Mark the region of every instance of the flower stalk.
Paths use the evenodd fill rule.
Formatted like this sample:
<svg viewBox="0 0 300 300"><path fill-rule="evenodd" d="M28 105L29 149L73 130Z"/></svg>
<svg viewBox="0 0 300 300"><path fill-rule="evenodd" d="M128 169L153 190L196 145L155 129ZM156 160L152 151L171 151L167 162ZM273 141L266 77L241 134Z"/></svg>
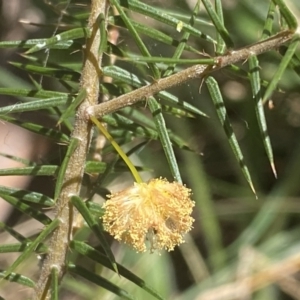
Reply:
<svg viewBox="0 0 300 300"><path fill-rule="evenodd" d="M125 153L118 144L113 138L102 124L102 123L97 120L94 116L91 116L91 120L97 127L106 138L108 140L109 140L117 152L124 161L130 170L134 178L137 183L142 183L143 181L139 174L137 170L131 161Z"/></svg>

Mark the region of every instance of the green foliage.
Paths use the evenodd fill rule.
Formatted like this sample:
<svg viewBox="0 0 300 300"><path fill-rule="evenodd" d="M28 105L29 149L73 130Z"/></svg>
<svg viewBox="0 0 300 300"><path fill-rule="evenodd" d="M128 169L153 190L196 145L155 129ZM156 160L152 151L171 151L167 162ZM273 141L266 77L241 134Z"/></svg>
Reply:
<svg viewBox="0 0 300 300"><path fill-rule="evenodd" d="M0 96L8 104L0 106L0 119L46 139L49 154L39 160L0 151L1 158L9 159L12 167L0 168L0 179L15 176L32 176L32 185L18 188L6 186L0 180L0 196L18 212L18 221L4 220L0 221L0 295L3 299L120 299L233 299L238 287L254 299L288 299L286 295L294 296L295 274L300 268L288 269L289 264L299 265L299 211L297 203L299 190L300 151L298 139L300 122L299 103L299 36L297 20L300 14L298 1L201 1L196 1L191 9L191 1L160 1L110 0L108 9L93 17L95 3L105 3L105 0L79 1L64 0L41 1L30 0L28 4L31 10L40 9L45 20L39 24L33 24L41 38L29 35L23 40L0 40L0 49L15 49L15 52L4 52L5 64L0 66ZM102 204L110 190L119 190L132 184L132 178L128 179L129 169L119 157L110 143L102 143L100 133L91 130L90 115L107 124L107 130L132 160L143 179L161 176L184 183L193 190L193 198L196 203L194 229L186 237L187 242L171 253L139 254L113 240L104 232L101 221L103 214ZM96 76L86 81L85 66L93 63L100 86L94 102L90 101L91 89L84 86ZM33 222L34 231L17 226L25 220ZM93 40L99 31L100 35L97 52L92 54ZM87 129L84 138L78 135L78 128ZM26 286L24 297L18 292ZM42 259L37 269L37 258ZM6 264L1 255L8 257ZM49 189L49 177L53 186ZM83 158L80 147L84 147Z"/></svg>

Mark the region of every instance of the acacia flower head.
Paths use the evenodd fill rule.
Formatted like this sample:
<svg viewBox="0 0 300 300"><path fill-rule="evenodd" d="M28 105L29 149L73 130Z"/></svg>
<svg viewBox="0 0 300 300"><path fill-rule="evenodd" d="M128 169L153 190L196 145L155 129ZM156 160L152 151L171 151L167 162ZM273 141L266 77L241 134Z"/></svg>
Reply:
<svg viewBox="0 0 300 300"><path fill-rule="evenodd" d="M134 185L120 192L109 195L109 199L104 203L105 213L103 217L103 221L104 229L110 233L116 239L130 245L136 250L144 253L147 249L147 244L150 244L150 251L165 249L169 251L173 250L175 246L184 242L183 235L191 229L194 220L191 216L194 203L190 198L191 194L191 190L177 182L168 182L167 180L159 178L160 179L153 179L148 182L134 183Z"/></svg>

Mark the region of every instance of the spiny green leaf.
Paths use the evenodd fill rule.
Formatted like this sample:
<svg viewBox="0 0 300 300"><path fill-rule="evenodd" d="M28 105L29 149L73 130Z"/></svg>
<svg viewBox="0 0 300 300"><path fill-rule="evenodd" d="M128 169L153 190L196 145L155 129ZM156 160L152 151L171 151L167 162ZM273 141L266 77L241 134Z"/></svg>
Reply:
<svg viewBox="0 0 300 300"><path fill-rule="evenodd" d="M143 56L147 57L151 57L151 55L147 48L143 42L135 28L131 22L131 21L127 16L117 0L110 0L111 4L115 6L118 12L126 25L126 26L131 34L133 39L135 40L135 42ZM160 78L160 72L158 68L155 64L155 63L150 62L148 65L153 75L156 79Z"/></svg>
<svg viewBox="0 0 300 300"><path fill-rule="evenodd" d="M23 121L18 120L10 116L6 115L1 115L1 119L3 120L19 126L25 129L30 131L48 138L54 139L56 142L63 143L69 143L69 137L65 134L60 131L50 128L45 127L41 125L29 122Z"/></svg>
<svg viewBox="0 0 300 300"><path fill-rule="evenodd" d="M194 27L199 27L201 28L206 27L213 28L214 25L205 17L203 17L200 15L194 14L193 20L194 18L193 24L190 23L191 17L191 12L189 11L178 11L171 8L169 9L160 7L156 9L158 9L162 12L166 14L174 17ZM200 4L201 1L197 0L197 1ZM197 5L195 2L195 6Z"/></svg>
<svg viewBox="0 0 300 300"><path fill-rule="evenodd" d="M51 300L58 300L59 282L59 275L58 268L56 266L52 266L51 271Z"/></svg>
<svg viewBox="0 0 300 300"><path fill-rule="evenodd" d="M148 121L148 119L145 115L140 113L136 110L130 112L126 108L119 112L121 113L126 111L126 115L117 114L109 115L104 116L102 119L108 124L115 127L122 128L119 132L121 136L125 137L124 130L128 131L129 134L134 136L143 137L148 139L152 139L156 140L160 137L155 127L155 123L151 120ZM169 136L173 144L180 148L190 149L188 144L174 133L168 130ZM116 136L117 132L113 129L110 133ZM139 122L143 125L138 125ZM130 116L133 119L129 119Z"/></svg>
<svg viewBox="0 0 300 300"><path fill-rule="evenodd" d="M132 20L131 22L138 32L148 36L153 39L168 45L172 45L176 47L177 47L180 42L184 39L182 38L179 40L175 39L172 37L154 28L151 28L144 25L136 22ZM120 16L113 16L113 17L112 23L115 25L124 27L125 25ZM185 50L191 52L200 54L200 51L193 47L189 45L185 45ZM113 48L113 45L109 45L112 46Z"/></svg>
<svg viewBox="0 0 300 300"><path fill-rule="evenodd" d="M131 107L128 107L121 110L120 113L123 116L130 118L135 121L149 129L154 129L157 134L157 130L154 121L138 110ZM184 140L174 133L168 129L168 133L171 140L177 147L185 149L190 149L189 144Z"/></svg>
<svg viewBox="0 0 300 300"><path fill-rule="evenodd" d="M279 7L280 11L288 25L290 29L297 29L298 24L297 21L296 17L294 15L291 11L287 6L285 2L286 1L280 0L273 0L273 2L277 4Z"/></svg>
<svg viewBox="0 0 300 300"><path fill-rule="evenodd" d="M107 165L106 163L97 161L86 161L85 168L85 172L88 173L104 173L106 169Z"/></svg>
<svg viewBox="0 0 300 300"><path fill-rule="evenodd" d="M163 111L164 112L169 113L169 114L178 118L186 117L187 118L195 118L195 115L190 113L190 112L185 111L182 109L177 107L161 104Z"/></svg>
<svg viewBox="0 0 300 300"><path fill-rule="evenodd" d="M6 253L19 252L23 252L28 246L32 241L30 239L24 238L24 242L21 243L9 244L0 245L0 253ZM46 253L48 249L45 245L41 243L41 244L38 245L35 250L35 253Z"/></svg>
<svg viewBox="0 0 300 300"><path fill-rule="evenodd" d="M14 197L20 200L21 201L25 201L33 203L42 204L40 205L50 206L50 207L54 205L54 201L51 198L40 193L25 190L13 188L2 186L0 186L0 195L1 197L6 195ZM0 170L0 171L4 171L2 170Z"/></svg>
<svg viewBox="0 0 300 300"><path fill-rule="evenodd" d="M2 193L1 197L15 208L25 214L37 220L43 224L46 225L50 224L52 221L48 216L39 210L34 208L27 204L21 201L18 198Z"/></svg>
<svg viewBox="0 0 300 300"><path fill-rule="evenodd" d="M135 300L135 298L124 290L120 288L106 279L79 266L72 264L68 264L68 270L72 273L76 274L82 277L91 282L95 283L95 284L100 286L107 290L108 290L117 295L122 299Z"/></svg>
<svg viewBox="0 0 300 300"><path fill-rule="evenodd" d="M15 230L13 228L2 222L0 222L0 229L2 229L9 233L9 234L17 240L21 242L21 243L25 241L26 241L27 243L28 239Z"/></svg>
<svg viewBox="0 0 300 300"><path fill-rule="evenodd" d="M283 74L288 66L297 48L299 43L300 37L299 35L295 35L292 40L284 56L281 60L277 70L273 76L273 77L268 86L263 97L263 98L262 102L265 103L269 98L272 94L281 78L282 78Z"/></svg>
<svg viewBox="0 0 300 300"><path fill-rule="evenodd" d="M40 90L34 89L26 89L6 88L0 88L0 94L4 95L8 95L15 96L32 98L43 99L51 98L56 97L64 98L66 101L71 98L71 99L74 98L67 93L65 93L47 90L38 89Z"/></svg>
<svg viewBox="0 0 300 300"><path fill-rule="evenodd" d="M31 165L33 164L30 160L19 157L12 155L0 152L0 156L4 157L8 159L12 160L21 164L27 165Z"/></svg>
<svg viewBox="0 0 300 300"><path fill-rule="evenodd" d="M171 173L174 179L179 182L182 183L182 181L176 157L175 156L172 144L168 132L162 112L160 104L157 102L155 98L151 97L150 97L148 101L148 104L152 114L160 139L166 157L170 168Z"/></svg>
<svg viewBox="0 0 300 300"><path fill-rule="evenodd" d="M233 48L234 46L233 41L232 41L228 32L224 25L222 20L220 18L220 10L218 16L217 13L216 13L210 1L208 0L202 0L203 3L212 21L215 26L215 28L220 35L222 37L228 48Z"/></svg>
<svg viewBox="0 0 300 300"><path fill-rule="evenodd" d="M114 171L116 164L119 160L120 158L118 154L114 159L107 164L105 170L101 175L100 172L89 190L87 197L88 201L85 202L86 205L88 209L96 215L96 217L100 218L102 217L104 212L102 208L91 200L92 200L95 194L98 194L104 198L106 198L107 194L109 194L109 191L102 187L106 184L105 183L109 177ZM123 172L124 172L128 171L128 167L126 165ZM96 208L98 210L95 212ZM104 150L103 153L104 155Z"/></svg>
<svg viewBox="0 0 300 300"><path fill-rule="evenodd" d="M7 278L23 261L24 263L26 259L32 252L36 251L35 250L42 241L59 225L59 220L55 219L46 227L43 230L36 239L32 242L27 244L27 246L21 254L9 268L4 272L3 273L3 278Z"/></svg>
<svg viewBox="0 0 300 300"><path fill-rule="evenodd" d="M94 261L114 271L112 268L110 263L106 256L105 256L101 253L95 249L83 242L73 240L70 245L71 248L84 256L88 257ZM117 264L119 272L119 274L137 285L143 289L148 292L156 298L161 300L163 299L152 287L148 286L146 282L127 269L121 265Z"/></svg>
<svg viewBox="0 0 300 300"><path fill-rule="evenodd" d="M11 176L24 175L45 176L57 176L59 170L59 166L55 165L36 165L34 166L28 167L0 169L0 176ZM88 161L86 162L85 171L87 173L102 173L105 171L106 167L106 163L102 162L94 161Z"/></svg>
<svg viewBox="0 0 300 300"><path fill-rule="evenodd" d="M35 286L35 282L31 280L31 279L23 275L11 272L7 277L6 272L0 272L0 280L4 279L8 281L17 283L24 286L31 288L34 288Z"/></svg>
<svg viewBox="0 0 300 300"><path fill-rule="evenodd" d="M224 53L226 49L226 45L222 36L219 32L218 30L217 32L217 40L216 53L219 55ZM221 0L216 0L215 3L215 7L216 15L217 15L219 19L221 24L224 26L223 9L222 5Z"/></svg>
<svg viewBox="0 0 300 300"><path fill-rule="evenodd" d="M54 194L54 200L56 201L60 194L62 186L63 186L65 175L70 159L72 155L76 149L80 141L76 138L71 138L71 140L68 146L68 148L62 163L59 169L58 175L57 177L55 189Z"/></svg>
<svg viewBox="0 0 300 300"><path fill-rule="evenodd" d="M129 55L128 57L120 58L120 60L136 62L158 63L162 63L167 65L169 64L173 65L174 64L204 64L211 65L215 64L215 59L213 58L208 58L190 59L174 58L162 57L150 56L152 57L147 57L135 55Z"/></svg>
<svg viewBox="0 0 300 300"><path fill-rule="evenodd" d="M83 101L86 96L86 91L82 89L83 90L80 90L77 96L67 108L63 113L60 118L58 122L58 125L64 121L66 119L75 114L75 111L78 105Z"/></svg>
<svg viewBox="0 0 300 300"><path fill-rule="evenodd" d="M87 201L86 204L87 208L94 214L99 218L101 218L102 217L104 213L104 209L102 209L102 206L97 203L96 203L92 201Z"/></svg>
<svg viewBox="0 0 300 300"><path fill-rule="evenodd" d="M238 143L237 139L230 124L225 106L223 100L217 81L213 77L209 76L205 81L212 99L215 106L218 117L223 127L228 139L231 148L235 156L250 187L256 197L256 194L250 174L248 168L245 163L243 155Z"/></svg>
<svg viewBox="0 0 300 300"><path fill-rule="evenodd" d="M128 71L116 66L108 66L103 68L103 74L116 80L126 83L135 87L139 87L143 85L143 84L142 80L138 78L135 74L128 72Z"/></svg>
<svg viewBox="0 0 300 300"><path fill-rule="evenodd" d="M117 272L118 272L117 265L113 254L107 242L103 233L103 229L100 222L95 220L94 216L91 214L89 210L85 204L79 197L75 196L74 195L71 199L72 204L74 205L81 214L85 221L86 221L88 225L95 234L99 240L108 258L109 259L113 269Z"/></svg>
<svg viewBox="0 0 300 300"><path fill-rule="evenodd" d="M38 44L42 44L46 43L48 39L28 39L30 40L26 40L6 41L1 41L0 44L0 48L20 48L24 49L31 48L36 45ZM74 41L70 40L65 40L67 41L63 41L57 42L58 43L52 45L48 45L48 48L51 49L69 49L74 43Z"/></svg>
<svg viewBox="0 0 300 300"><path fill-rule="evenodd" d="M189 111L191 113L200 116L208 118L208 115L191 104L187 102L180 98L179 98L172 94L168 92L164 91L158 93L158 97L166 101L169 105L174 107L176 110L176 107L183 110L187 112L188 115Z"/></svg>
<svg viewBox="0 0 300 300"><path fill-rule="evenodd" d="M270 37L272 34L273 30L274 18L276 7L276 6L274 2L275 1L271 1L270 3L268 12L267 17L265 21L262 37L262 39L266 39Z"/></svg>
<svg viewBox="0 0 300 300"><path fill-rule="evenodd" d="M299 77L300 75L300 60L299 55L298 55L295 53L292 58L289 64L289 68L290 67L296 72ZM283 46L279 48L279 51L282 56L284 56L288 49L288 47L284 46Z"/></svg>
<svg viewBox="0 0 300 300"><path fill-rule="evenodd" d="M258 123L265 150L267 154L271 167L275 177L277 177L277 174L274 162L273 152L269 135L268 134L267 125L265 117L263 105L262 100L261 92L259 68L259 62L256 56L250 56L248 62L249 60L250 74L250 79L253 97L255 104L255 110Z"/></svg>
<svg viewBox="0 0 300 300"><path fill-rule="evenodd" d="M107 47L107 33L106 26L107 26L105 17L103 13L100 13L100 14L97 19L98 27L99 25L100 36L99 53L103 53Z"/></svg>
<svg viewBox="0 0 300 300"><path fill-rule="evenodd" d="M157 131L153 129L138 125L131 120L118 114L114 114L114 115L105 116L101 119L108 124L113 126L120 127L124 130L130 131L133 135L150 139L157 139L158 137Z"/></svg>
<svg viewBox="0 0 300 300"><path fill-rule="evenodd" d="M78 61L61 60L55 61L48 61L47 64L47 68L45 65L44 61L40 58L32 55L28 55L22 54L21 57L28 61L22 65L27 66L32 68L37 67L35 72L42 72L43 68L49 72L47 73L51 73L51 71L60 70L67 72L75 72L80 73L80 72L82 68L82 62ZM33 79L30 79L34 82L34 87L35 85L36 89L41 90L42 86L37 82ZM23 67L17 64L16 64L17 67ZM30 66L29 62L33 63Z"/></svg>
<svg viewBox="0 0 300 300"><path fill-rule="evenodd" d="M176 48L174 53L172 57L172 59L179 59L181 56L186 46L186 44L190 36L190 33L188 32L184 32L181 41ZM198 1L195 6L193 13L189 21L189 25L193 26L195 17L197 14L199 10L200 6L200 2ZM164 73L163 76L164 77L171 75L173 73L174 73L175 68L178 63L175 62L170 65Z"/></svg>
<svg viewBox="0 0 300 300"><path fill-rule="evenodd" d="M230 65L228 69L226 69L226 71L228 70L230 74L237 76L240 78L249 80L250 78L250 73L240 67L236 65ZM269 83L269 82L265 80L261 80L261 86L262 86L266 87ZM277 88L276 90L278 91L282 91L281 90Z"/></svg>
<svg viewBox="0 0 300 300"><path fill-rule="evenodd" d="M28 54L36 52L49 47L56 44L60 42L60 43L65 41L72 40L85 37L87 38L90 34L88 29L86 28L75 28L77 29L72 29L61 33L54 36L43 41L41 41L27 51L26 50L26 54Z"/></svg>
<svg viewBox="0 0 300 300"><path fill-rule="evenodd" d="M22 175L47 176L54 176L58 174L59 166L53 165L34 165L36 166L26 167L10 168L4 169L0 169L0 176L15 176Z"/></svg>
<svg viewBox="0 0 300 300"><path fill-rule="evenodd" d="M172 16L152 6L146 4L140 1L134 0L120 0L120 4L124 7L128 9L150 17L158 21L171 26L174 28L177 28L178 24L182 24L182 31L184 31L188 32L197 37L203 38L204 39L210 42L215 43L215 40L209 36L203 33L192 26L191 26Z"/></svg>
<svg viewBox="0 0 300 300"><path fill-rule="evenodd" d="M25 71L40 75L52 77L54 77L61 80L78 82L80 78L80 73L70 68L58 67L49 67L34 65L35 64L24 63L10 62L10 64Z"/></svg>
<svg viewBox="0 0 300 300"><path fill-rule="evenodd" d="M3 107L0 108L0 116L3 114L30 111L34 111L44 109L51 108L67 104L68 102L65 97L54 97L52 98L39 100L35 100L30 102L11 105Z"/></svg>

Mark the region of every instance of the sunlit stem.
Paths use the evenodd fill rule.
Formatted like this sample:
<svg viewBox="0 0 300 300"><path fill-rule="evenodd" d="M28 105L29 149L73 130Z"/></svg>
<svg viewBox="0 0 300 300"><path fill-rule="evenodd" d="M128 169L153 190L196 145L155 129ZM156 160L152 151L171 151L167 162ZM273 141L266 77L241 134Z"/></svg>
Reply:
<svg viewBox="0 0 300 300"><path fill-rule="evenodd" d="M92 121L106 138L106 139L110 141L112 145L124 161L130 170L136 182L139 183L143 182L137 170L128 157L118 144L109 133L106 129L94 116L90 116L91 121Z"/></svg>

